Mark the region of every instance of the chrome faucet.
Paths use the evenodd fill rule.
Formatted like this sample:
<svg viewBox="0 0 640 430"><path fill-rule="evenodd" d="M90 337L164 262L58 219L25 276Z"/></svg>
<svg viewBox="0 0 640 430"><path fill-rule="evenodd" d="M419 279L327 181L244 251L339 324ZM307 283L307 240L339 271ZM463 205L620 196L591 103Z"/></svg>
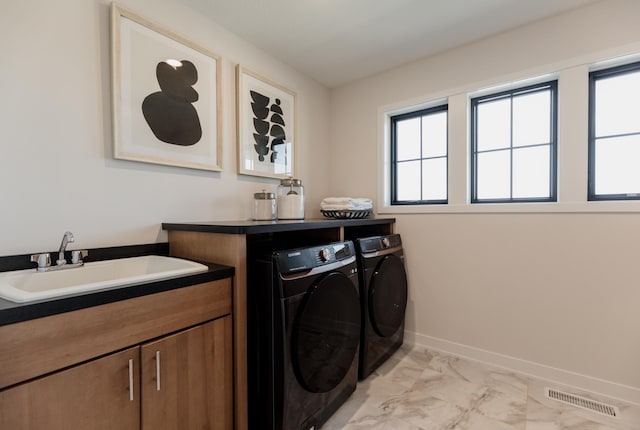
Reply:
<svg viewBox="0 0 640 430"><path fill-rule="evenodd" d="M74 243L75 239L73 235L70 231L66 231L63 236L60 246L58 255L58 259L55 263L59 266L66 264L67 262L64 255L67 247L68 243Z"/></svg>
<svg viewBox="0 0 640 430"><path fill-rule="evenodd" d="M83 258L88 255L88 250L76 250L72 251L72 261L68 265L65 256L66 247L70 243L76 242L73 235L70 231L66 231L63 236L58 253L58 258L56 262L56 266L51 266L51 258L49 253L40 253L31 255L31 262L35 262L38 266L36 270L42 272L58 270L83 266L84 265Z"/></svg>

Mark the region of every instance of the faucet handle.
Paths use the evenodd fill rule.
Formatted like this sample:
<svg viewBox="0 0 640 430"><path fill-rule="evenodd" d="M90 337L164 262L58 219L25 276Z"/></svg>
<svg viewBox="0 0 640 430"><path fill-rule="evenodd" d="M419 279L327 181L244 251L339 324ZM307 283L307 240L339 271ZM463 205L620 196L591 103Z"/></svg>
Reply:
<svg viewBox="0 0 640 430"><path fill-rule="evenodd" d="M32 262L36 262L38 265L38 270L40 270L51 265L51 258L49 253L41 253L37 254L34 254L30 256L30 261Z"/></svg>
<svg viewBox="0 0 640 430"><path fill-rule="evenodd" d="M72 253L72 264L75 264L82 263L84 258L88 256L88 250L73 250Z"/></svg>

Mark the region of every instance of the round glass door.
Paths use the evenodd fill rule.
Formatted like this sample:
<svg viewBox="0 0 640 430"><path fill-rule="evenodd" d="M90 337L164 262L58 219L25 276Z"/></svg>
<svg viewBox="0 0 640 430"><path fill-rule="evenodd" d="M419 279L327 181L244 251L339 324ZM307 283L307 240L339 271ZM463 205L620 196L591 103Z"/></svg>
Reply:
<svg viewBox="0 0 640 430"><path fill-rule="evenodd" d="M407 303L407 280L403 262L401 258L394 254L389 254L380 261L373 273L368 293L368 304L370 320L374 329L380 337L388 337L392 335L399 329L403 322Z"/></svg>
<svg viewBox="0 0 640 430"><path fill-rule="evenodd" d="M343 273L331 272L310 287L302 301L294 322L292 337L292 359L294 370L299 381L306 390L317 393L326 392L334 388L342 381L349 370L357 353L360 340L360 305L356 286Z"/></svg>

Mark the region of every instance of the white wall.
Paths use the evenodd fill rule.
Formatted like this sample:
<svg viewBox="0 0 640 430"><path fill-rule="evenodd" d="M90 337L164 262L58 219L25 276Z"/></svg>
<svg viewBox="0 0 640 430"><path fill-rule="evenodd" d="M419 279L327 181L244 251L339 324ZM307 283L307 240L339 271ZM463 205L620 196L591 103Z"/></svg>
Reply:
<svg viewBox="0 0 640 430"><path fill-rule="evenodd" d="M219 173L117 160L112 158L110 83L109 0L11 0L3 3L0 19L0 83L0 256L56 249L65 229L75 234L77 248L160 242L167 239L160 225L164 221L199 221L249 218L252 194L264 188L275 190L278 181L237 175L235 131L235 65L239 63L297 92L299 103L298 108L299 174L307 193L307 212L315 211L328 186L321 178L328 165L328 156L326 152L329 93L325 88L230 33L182 2L167 0L122 0L120 4L167 29L222 56L222 121L223 171Z"/></svg>
<svg viewBox="0 0 640 430"><path fill-rule="evenodd" d="M438 55L332 91L331 106L331 162L334 168L331 186L332 194L377 197L381 178L379 140L380 109L417 101L454 95L456 107L460 105L460 88L469 91L545 73L560 73L560 90L572 93L572 100L560 94L560 154L563 171L559 172L565 211L541 213L533 209L518 213L488 213L463 207L456 211L406 214L397 212L397 231L402 234L406 250L410 289L407 329L414 339L485 357L508 356L507 364L530 363L534 371L549 370L546 375L562 375L567 382L573 373L581 374L576 383L640 402L640 292L636 269L640 246L640 215L636 212L590 212L586 203L578 203L586 194L586 123L586 90L576 89L576 78L586 83L587 62L640 51L640 1L607 0ZM466 117L456 110L455 129L450 131L450 154L467 154ZM457 205L466 191L465 163L450 163L457 170L450 177ZM569 102L578 109L565 108Z"/></svg>

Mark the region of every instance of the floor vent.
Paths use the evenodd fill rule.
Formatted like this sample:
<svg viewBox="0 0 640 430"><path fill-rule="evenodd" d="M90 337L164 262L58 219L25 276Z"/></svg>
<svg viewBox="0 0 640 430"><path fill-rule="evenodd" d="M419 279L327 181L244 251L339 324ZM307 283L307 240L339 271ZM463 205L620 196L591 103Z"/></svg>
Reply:
<svg viewBox="0 0 640 430"><path fill-rule="evenodd" d="M568 404L597 413L611 417L619 417L619 410L617 407L603 403L587 398L579 396L569 393L546 387L545 388L545 393L546 397L563 403Z"/></svg>

